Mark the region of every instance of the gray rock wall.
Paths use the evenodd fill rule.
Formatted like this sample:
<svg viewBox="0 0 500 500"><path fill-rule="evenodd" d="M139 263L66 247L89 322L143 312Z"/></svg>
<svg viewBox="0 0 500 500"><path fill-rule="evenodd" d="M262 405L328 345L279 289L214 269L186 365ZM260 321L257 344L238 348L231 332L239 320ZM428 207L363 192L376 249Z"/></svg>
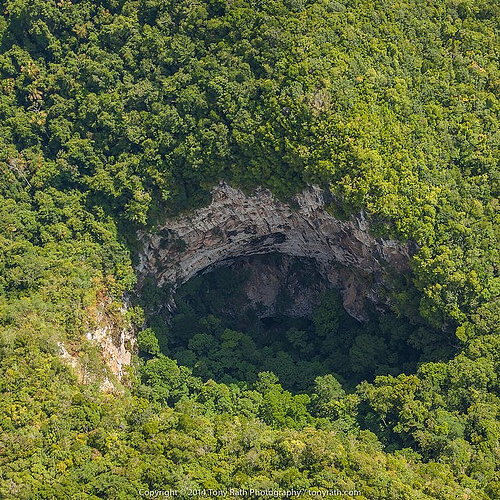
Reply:
<svg viewBox="0 0 500 500"><path fill-rule="evenodd" d="M348 221L340 221L327 212L328 194L316 187L311 187L295 197L291 205L276 200L267 189L258 189L250 196L221 182L213 191L212 202L208 206L166 221L153 233L140 232L138 236L142 244L137 269L140 284L149 275L161 286L168 284L173 290L198 273L218 265L228 259L276 252L296 257L314 258L322 275L331 285L341 290L346 310L355 318L362 320L366 318L364 303L367 299L380 308L387 304L385 290L384 269L388 267L397 271L408 269L409 253L408 246L392 240L376 238L369 234L367 221L362 214Z"/></svg>

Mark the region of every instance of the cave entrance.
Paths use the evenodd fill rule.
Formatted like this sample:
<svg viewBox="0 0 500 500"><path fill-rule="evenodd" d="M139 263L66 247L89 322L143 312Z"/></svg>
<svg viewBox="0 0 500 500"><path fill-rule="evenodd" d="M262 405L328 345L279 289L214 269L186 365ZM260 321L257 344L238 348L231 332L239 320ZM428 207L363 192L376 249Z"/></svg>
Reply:
<svg viewBox="0 0 500 500"><path fill-rule="evenodd" d="M177 289L174 298L176 306L168 318L156 314L152 320L163 352L193 370L193 374L205 380L210 379L226 383L253 383L260 371L273 371L285 388L300 392L309 390L317 376L332 373L348 387L353 387L363 379L371 379L378 374L394 374L414 371L419 361L429 356L436 346L424 346L422 339L430 339L429 330L397 317L392 313L368 308L368 320L361 322L350 316L344 308L341 293L329 283L314 259L273 253L228 259L199 273Z"/></svg>
<svg viewBox="0 0 500 500"><path fill-rule="evenodd" d="M222 182L213 189L211 204L187 214L167 220L150 232L138 231L140 247L136 266L139 290L150 279L158 286L174 290L194 277L213 269L254 255L281 254L309 267L314 275L319 271L331 286L342 290L343 304L351 316L363 321L367 319L364 302L369 301L380 310L388 307L387 288L391 286L393 276L403 277L409 270L410 245L376 237L370 233L365 214L361 213L344 221L335 218L331 213L333 200L330 192L312 186L285 203L275 199L270 191L259 188L251 196ZM315 265L304 264L314 259Z"/></svg>

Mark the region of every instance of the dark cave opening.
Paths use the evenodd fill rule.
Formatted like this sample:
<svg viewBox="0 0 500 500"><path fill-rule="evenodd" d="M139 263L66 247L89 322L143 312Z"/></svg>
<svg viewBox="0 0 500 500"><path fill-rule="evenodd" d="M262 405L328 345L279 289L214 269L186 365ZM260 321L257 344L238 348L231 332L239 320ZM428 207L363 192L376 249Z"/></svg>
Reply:
<svg viewBox="0 0 500 500"><path fill-rule="evenodd" d="M206 269L189 280L177 289L174 296L176 306L174 312L151 315L148 320L159 341L162 352L192 370L194 375L204 380L213 379L219 382L242 384L253 383L261 371L273 371L285 388L298 392L309 392L316 377L332 373L347 388L352 388L363 379L371 380L377 375L382 375L414 372L420 362L441 359L451 354L451 348L445 342L441 333L433 330L417 319L413 321L398 317L390 311L382 312L366 303L367 321L361 322L350 316L344 308L340 290L331 286L321 273L314 259L273 253L234 258L218 263L217 267Z"/></svg>

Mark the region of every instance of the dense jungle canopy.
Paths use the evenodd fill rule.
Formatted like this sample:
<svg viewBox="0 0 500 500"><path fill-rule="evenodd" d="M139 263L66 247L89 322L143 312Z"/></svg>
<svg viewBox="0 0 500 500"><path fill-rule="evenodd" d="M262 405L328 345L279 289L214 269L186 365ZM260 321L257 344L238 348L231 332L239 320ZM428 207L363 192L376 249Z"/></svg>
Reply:
<svg viewBox="0 0 500 500"><path fill-rule="evenodd" d="M500 4L493 0L1 0L0 27L0 498L138 499L140 490L228 488L359 490L366 499L500 499L500 241ZM364 331L353 356L365 369L346 385L349 374L323 373L305 387L280 380L271 370L248 369L223 381L216 379L224 364L194 373L192 368L212 335L224 350L233 348L248 335L228 328L203 307L189 310L201 336L178 359L162 345L162 334L146 310L162 291L154 290L124 311L124 298L134 295L135 232L140 228L153 231L160 220L208 203L212 186L221 179L248 191L263 185L284 201L310 183L330 190L336 200L331 209L340 219L364 209L376 234L413 243L411 274L394 281L392 326ZM101 383L109 374L96 346L85 338L100 316L116 329L127 328L137 334L139 351L121 382L113 379L114 391L102 391ZM391 345L391 329L405 332L408 324L413 348L427 355L380 375L366 356L376 359L379 333ZM307 349L307 335L338 332L341 308L332 294L310 328L284 333L292 346ZM451 339L452 352L431 356L440 349L440 336ZM79 362L76 370L68 362L68 353Z"/></svg>

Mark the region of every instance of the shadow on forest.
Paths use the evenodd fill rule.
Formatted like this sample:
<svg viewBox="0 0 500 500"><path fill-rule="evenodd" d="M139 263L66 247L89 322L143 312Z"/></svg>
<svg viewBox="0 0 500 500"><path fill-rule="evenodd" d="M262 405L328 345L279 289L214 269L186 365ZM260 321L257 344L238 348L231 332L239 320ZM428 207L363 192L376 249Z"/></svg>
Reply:
<svg viewBox="0 0 500 500"><path fill-rule="evenodd" d="M153 315L148 319L148 325L156 334L162 352L179 363L192 369L195 376L227 383L255 382L258 372L271 371L278 376L283 387L295 391L309 391L316 377L332 373L348 388L377 375L406 373L415 371L419 362L448 358L453 350L441 333L419 322L411 322L392 313L369 312L369 321L362 323L351 317L343 308L340 292L335 289L321 289L316 281L319 277L310 272L306 264L298 262L295 267L304 270L303 283L317 291L311 313L302 317L293 317L287 309L287 298L279 293L270 313L260 304L249 304L248 291L245 287L250 277L237 258L226 265L194 277L178 289L175 295L176 311L171 316ZM282 257L277 254L271 257L278 266ZM267 259L266 263L270 262L270 256L255 256L254 259ZM266 287L265 275L261 286Z"/></svg>

